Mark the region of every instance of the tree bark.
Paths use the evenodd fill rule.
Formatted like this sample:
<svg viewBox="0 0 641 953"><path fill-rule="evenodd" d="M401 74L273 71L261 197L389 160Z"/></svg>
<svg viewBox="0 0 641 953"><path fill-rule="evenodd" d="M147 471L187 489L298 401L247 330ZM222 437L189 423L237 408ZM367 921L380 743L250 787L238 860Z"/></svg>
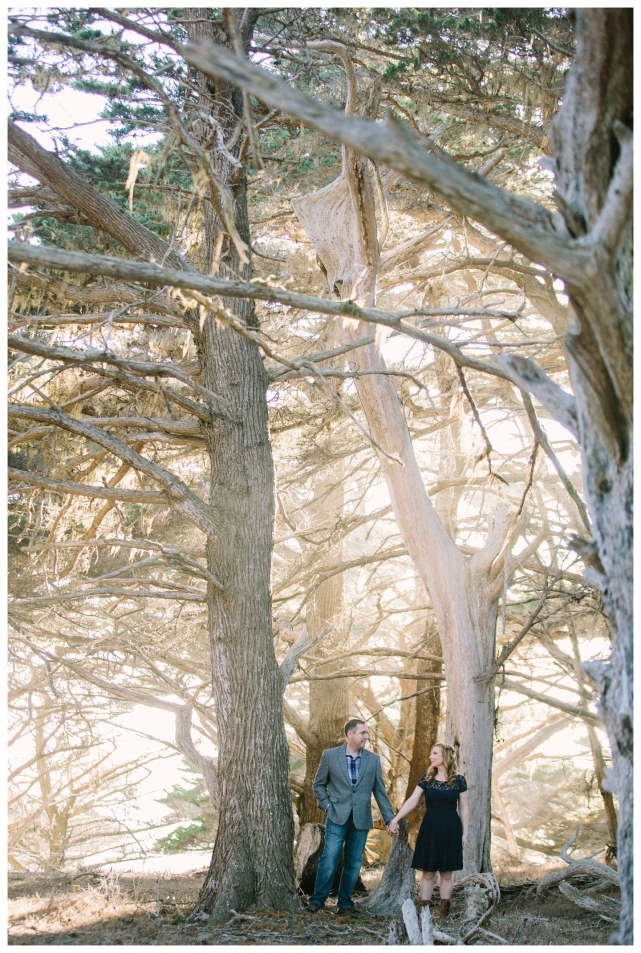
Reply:
<svg viewBox="0 0 641 953"><path fill-rule="evenodd" d="M429 754L438 737L441 695L439 683L428 679L421 679L420 674L432 674L437 675L442 672L442 662L430 659L417 659L417 672L416 691L424 691L416 699L414 738L407 787L407 797L412 794L420 778L429 767ZM409 842L414 845L424 813L424 800L420 799L419 806L409 817ZM430 642L430 651L439 656L442 651L440 640L437 633L436 639Z"/></svg>
<svg viewBox="0 0 641 953"><path fill-rule="evenodd" d="M586 500L591 520L595 554L604 571L587 569L585 575L603 590L604 606L614 632L610 662L589 662L583 666L601 690L600 706L612 750L613 770L601 787L615 791L619 801L617 856L622 898L621 921L612 941L624 944L633 943L633 439L632 286L632 118L633 10L608 8L577 11L577 52L561 106L552 126L551 140L558 165L557 190L560 208L570 231L593 250L590 265L565 279L576 316L567 339L572 384L577 408Z"/></svg>
<svg viewBox="0 0 641 953"><path fill-rule="evenodd" d="M374 916L388 916L396 913L404 900L413 896L415 884L415 873L411 866L412 851L408 842L408 833L409 825L407 820L401 820L399 827L399 833L393 840L389 855L382 878L376 890L363 901L361 905L363 910Z"/></svg>
<svg viewBox="0 0 641 953"><path fill-rule="evenodd" d="M324 749L342 744L344 725L349 716L348 679L338 677L334 679L311 680L309 684L309 737L306 747L306 768L302 794L299 803L299 821L301 825L308 823L325 823L326 815L318 806L312 787L315 775ZM334 629L315 649L314 656L337 656L345 644L346 634L338 622L343 603L343 573L336 573L321 583L310 598L307 609L307 627L311 640L316 639L327 626L334 624ZM314 497L308 508L312 522L318 525L335 525L342 516L344 494L343 463L339 460L331 470L314 482ZM338 674L343 666L340 658L323 665L318 665L313 672L317 675ZM326 557L326 566L339 565L343 560L341 543L331 547Z"/></svg>
<svg viewBox="0 0 641 953"><path fill-rule="evenodd" d="M323 823L306 822L301 826L296 845L294 859L296 882L299 889L308 896L313 893L318 865L323 852L325 827Z"/></svg>
<svg viewBox="0 0 641 953"><path fill-rule="evenodd" d="M270 579L274 512L273 471L265 393L268 380L257 345L218 323L210 313L196 337L204 385L227 400L227 410L213 417L205 432L211 467L211 499L220 500L227 532L207 537L208 570L223 582L224 590L210 584L207 592L214 703L218 727L219 824L211 862L193 914L208 913L215 922L226 920L231 909L242 910L251 905L293 911L300 907L294 885L293 854L294 829L289 781L289 757L282 712L282 678L273 649ZM242 111L242 95L224 82L213 84L199 77L201 104L209 109L228 135ZM241 170L234 185L234 168L223 156L212 155L217 174L233 190L235 227L248 245L249 237L245 172ZM219 270L223 277L250 278L250 264L242 264L230 237L224 235ZM191 37L230 40L226 35L213 36L218 29L208 8L187 10ZM224 228L211 207L205 202L205 260L211 268L218 240ZM247 326L257 326L252 302L226 298L223 304ZM243 39L247 44L255 18L251 17Z"/></svg>
<svg viewBox="0 0 641 953"><path fill-rule="evenodd" d="M594 726L586 723L586 728L590 745L596 777L604 807L608 833L608 845L606 853L606 864L617 857L617 830L618 822L617 813L612 792L604 786L606 778L607 770L602 748Z"/></svg>

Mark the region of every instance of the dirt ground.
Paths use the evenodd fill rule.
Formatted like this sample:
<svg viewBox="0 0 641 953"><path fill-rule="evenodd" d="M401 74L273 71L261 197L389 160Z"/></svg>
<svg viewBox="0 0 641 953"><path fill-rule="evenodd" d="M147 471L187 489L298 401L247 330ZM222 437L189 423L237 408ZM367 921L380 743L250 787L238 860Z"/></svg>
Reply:
<svg viewBox="0 0 641 953"><path fill-rule="evenodd" d="M390 919L360 914L348 920L335 915L333 905L313 916L304 911L295 916L251 909L221 925L191 924L185 922L194 905L206 871L201 870L179 875L89 873L61 875L9 874L9 945L385 945L388 939ZM534 884L519 882L514 871L502 875L502 899L486 927L512 945L605 945L615 926L596 915L580 909L553 888L545 899L536 899ZM464 901L455 891L449 923L453 928L463 915ZM380 879L381 871L371 868L363 873L366 886L371 890Z"/></svg>

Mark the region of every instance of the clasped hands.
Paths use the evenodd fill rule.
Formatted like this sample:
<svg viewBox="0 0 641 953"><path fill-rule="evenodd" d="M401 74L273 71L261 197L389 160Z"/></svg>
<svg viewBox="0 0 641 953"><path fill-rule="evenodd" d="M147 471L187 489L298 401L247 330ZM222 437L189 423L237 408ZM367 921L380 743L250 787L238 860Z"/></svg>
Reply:
<svg viewBox="0 0 641 953"><path fill-rule="evenodd" d="M386 826L388 833L392 836L397 836L399 833L399 822L394 817Z"/></svg>

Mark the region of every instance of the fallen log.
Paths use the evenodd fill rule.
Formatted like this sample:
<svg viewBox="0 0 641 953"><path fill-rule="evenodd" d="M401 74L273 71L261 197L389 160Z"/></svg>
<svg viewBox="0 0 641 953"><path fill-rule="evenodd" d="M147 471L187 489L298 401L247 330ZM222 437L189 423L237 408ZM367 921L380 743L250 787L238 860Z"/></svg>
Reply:
<svg viewBox="0 0 641 953"><path fill-rule="evenodd" d="M618 920L621 906L620 902L612 898L603 897L598 899L586 896L576 888L565 882L559 884L559 891L568 899L584 910Z"/></svg>
<svg viewBox="0 0 641 953"><path fill-rule="evenodd" d="M579 825L577 825L574 834L561 849L560 856L567 863L567 868L550 872L541 879L537 885L536 893L538 897L544 896L551 887L567 880L576 878L587 879L599 878L610 884L620 887L620 882L618 873L610 867L595 860L591 857L575 860L568 853L569 849L576 840L579 833Z"/></svg>
<svg viewBox="0 0 641 953"><path fill-rule="evenodd" d="M434 945L434 930L430 910L427 906L422 908L420 922L421 920L421 932L423 945Z"/></svg>
<svg viewBox="0 0 641 953"><path fill-rule="evenodd" d="M415 906L412 898L407 898L403 903L401 908L404 922L407 933L409 939L410 945L423 945L423 936L419 924Z"/></svg>

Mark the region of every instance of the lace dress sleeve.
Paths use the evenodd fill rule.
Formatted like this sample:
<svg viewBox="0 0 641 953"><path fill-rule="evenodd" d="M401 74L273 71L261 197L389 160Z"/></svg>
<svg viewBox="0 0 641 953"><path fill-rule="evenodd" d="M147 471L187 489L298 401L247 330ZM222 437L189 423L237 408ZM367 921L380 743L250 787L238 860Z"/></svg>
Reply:
<svg viewBox="0 0 641 953"><path fill-rule="evenodd" d="M457 783L458 789L460 793L467 791L467 783L465 777L460 774L457 778Z"/></svg>
<svg viewBox="0 0 641 953"><path fill-rule="evenodd" d="M417 783L419 787L421 787L424 791L427 787L427 783L426 774L423 774Z"/></svg>

